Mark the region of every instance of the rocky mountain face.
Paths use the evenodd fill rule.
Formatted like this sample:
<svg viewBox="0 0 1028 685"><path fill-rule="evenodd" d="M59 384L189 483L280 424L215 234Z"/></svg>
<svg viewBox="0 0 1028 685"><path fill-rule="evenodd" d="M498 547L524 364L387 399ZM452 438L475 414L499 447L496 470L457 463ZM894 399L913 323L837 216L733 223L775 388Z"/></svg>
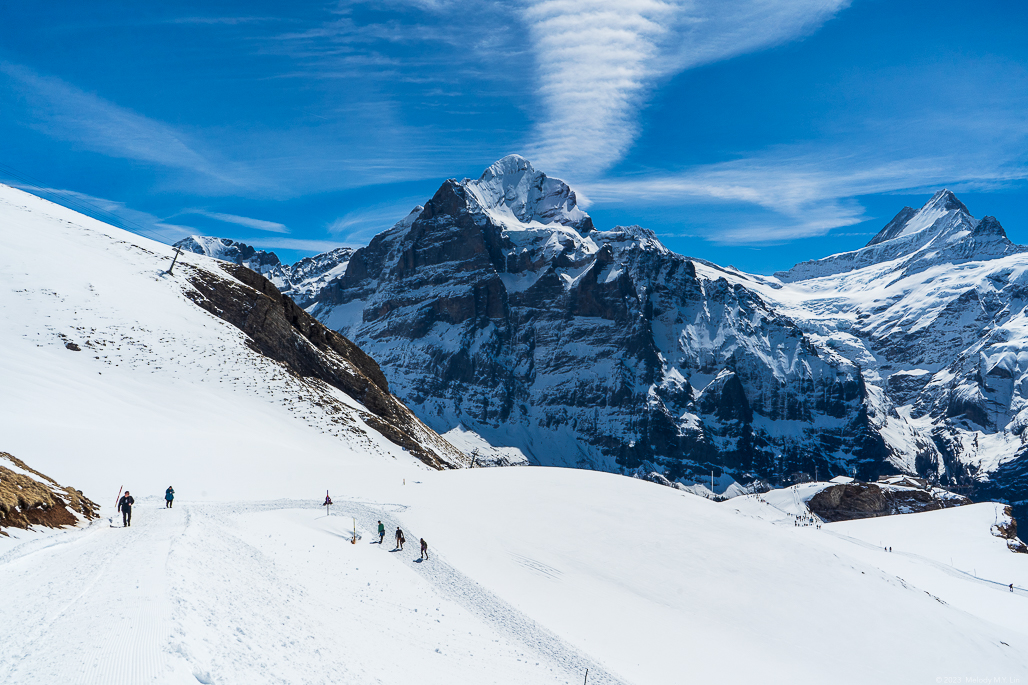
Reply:
<svg viewBox="0 0 1028 685"><path fill-rule="evenodd" d="M876 427L884 421L857 364L816 342L793 320L776 311L759 293L721 277L698 273L695 262L667 250L652 232L633 226L597 231L567 185L533 169L525 159L513 155L492 166L478 180L447 181L421 209L353 254L345 274L322 289L309 311L328 326L355 340L384 366L396 393L437 431L463 424L496 444L516 446L535 462L629 472L656 470L672 480L689 480L725 470L744 482L759 477L779 482L797 471L852 472L870 477L890 469L889 452Z"/></svg>
<svg viewBox="0 0 1028 685"><path fill-rule="evenodd" d="M306 257L291 265L282 264L276 253L257 249L247 244L223 238L193 235L176 242L174 246L191 253L200 254L248 268L270 280L279 291L288 295L303 306L329 281L345 272L347 263L353 252L352 248L342 247L311 257Z"/></svg>
<svg viewBox="0 0 1028 685"><path fill-rule="evenodd" d="M198 306L241 330L255 351L282 364L298 377L312 384L322 383L359 402L363 409L356 412L364 423L433 468L442 469L463 465L464 455L427 427L406 407L391 394L388 383L378 364L358 347L338 333L326 328L276 288L271 281L248 268L238 265L226 265L222 268L233 278L223 277L210 270L187 268L187 277L193 289L186 294ZM344 421L350 412L332 391L326 391L318 404Z"/></svg>
<svg viewBox="0 0 1028 685"><path fill-rule="evenodd" d="M1022 516L1028 515L1028 317L1028 250L1010 242L995 217L976 219L950 191L939 191L921 209L905 208L862 249L804 263L770 277L750 275L672 253L649 230L634 226L597 230L569 186L538 171L514 154L492 165L479 179L446 180L431 200L325 273L339 274L313 287L303 306L320 321L350 338L380 362L396 394L437 432L464 426L498 446L516 448L534 462L651 475L685 484L708 480L712 469L721 478L784 484L813 476L850 475L869 481L890 473L916 474L972 497L1010 502Z"/></svg>

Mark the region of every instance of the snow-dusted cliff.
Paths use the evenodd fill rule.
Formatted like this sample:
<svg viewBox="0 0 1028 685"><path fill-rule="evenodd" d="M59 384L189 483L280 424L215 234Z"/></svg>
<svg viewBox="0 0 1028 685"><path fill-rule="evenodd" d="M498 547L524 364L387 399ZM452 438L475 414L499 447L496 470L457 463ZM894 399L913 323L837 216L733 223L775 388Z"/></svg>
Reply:
<svg viewBox="0 0 1028 685"><path fill-rule="evenodd" d="M1021 387L1028 351L1023 328L1025 249L1010 242L994 217L976 220L952 193L941 190L918 211L907 207L863 249L801 264L775 277L752 276L672 253L650 231L634 226L600 231L577 205L574 190L513 154L491 166L477 180L446 181L430 201L353 255L345 273L316 293L308 310L328 326L349 336L380 360L398 394L438 431L463 425L497 444L517 447L535 462L627 471L654 470L686 483L714 470L744 482L756 478L782 483L805 474L854 474L867 478L898 471L917 473L978 496L1024 502L1028 488L1020 437L1028 418Z"/></svg>
<svg viewBox="0 0 1028 685"><path fill-rule="evenodd" d="M436 429L464 424L496 444L515 446L536 462L612 470L655 469L685 481L724 467L741 480L758 476L780 479L800 469L847 472L855 465L868 475L895 468L883 464L891 455L871 425L876 416L857 365L832 351L819 350L795 322L779 314L754 292L718 276L698 274L692 261L668 251L652 232L635 226L596 231L566 184L534 170L526 160L513 155L493 165L477 180L447 181L414 219L402 221L353 255L345 274L322 290L310 311L328 326L356 340L382 363L396 392Z"/></svg>

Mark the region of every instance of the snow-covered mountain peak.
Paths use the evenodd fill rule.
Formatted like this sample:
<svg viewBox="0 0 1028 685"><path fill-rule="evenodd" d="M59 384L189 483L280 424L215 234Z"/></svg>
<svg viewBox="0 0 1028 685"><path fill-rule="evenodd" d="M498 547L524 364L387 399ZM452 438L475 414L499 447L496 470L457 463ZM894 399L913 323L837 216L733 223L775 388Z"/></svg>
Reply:
<svg viewBox="0 0 1028 685"><path fill-rule="evenodd" d="M275 253L257 249L250 245L230 239L210 236L193 235L176 242L173 246L192 253L203 255L224 261L245 266L269 279L281 290L289 290L288 267L282 264Z"/></svg>
<svg viewBox="0 0 1028 685"><path fill-rule="evenodd" d="M536 170L529 161L520 155L512 154L499 160L486 169L478 180L462 183L485 212L496 222L509 230L520 230L526 225L540 224L544 225L557 224L574 228L584 234L592 229L592 222L589 216L577 206L577 194L562 180L550 177Z"/></svg>
<svg viewBox="0 0 1028 685"><path fill-rule="evenodd" d="M948 211L961 211L966 214L970 214L968 209L949 189L942 189L935 194L922 209L933 207Z"/></svg>
<svg viewBox="0 0 1028 685"><path fill-rule="evenodd" d="M943 189L935 194L919 211L905 206L887 226L868 242L867 247L915 234L930 229L936 234L960 224L972 225L976 223L965 205L949 190Z"/></svg>
<svg viewBox="0 0 1028 685"><path fill-rule="evenodd" d="M221 260L239 264L258 256L263 261L270 263L280 263L277 255L256 249L247 244L229 239L210 236L192 235L175 243L174 247L197 254L201 254Z"/></svg>
<svg viewBox="0 0 1028 685"><path fill-rule="evenodd" d="M414 207L409 213L408 215L399 221L393 226L396 227L409 228L413 223L421 214L424 210L424 206L419 204Z"/></svg>
<svg viewBox="0 0 1028 685"><path fill-rule="evenodd" d="M940 264L965 262L971 260L990 260L1025 251L1024 247L1011 243L998 221L991 217L980 222L971 215L967 208L950 190L942 189L918 210L905 206L864 248L798 264L788 271L775 273L783 282L793 282L842 274L867 267L891 263L890 272L914 273Z"/></svg>

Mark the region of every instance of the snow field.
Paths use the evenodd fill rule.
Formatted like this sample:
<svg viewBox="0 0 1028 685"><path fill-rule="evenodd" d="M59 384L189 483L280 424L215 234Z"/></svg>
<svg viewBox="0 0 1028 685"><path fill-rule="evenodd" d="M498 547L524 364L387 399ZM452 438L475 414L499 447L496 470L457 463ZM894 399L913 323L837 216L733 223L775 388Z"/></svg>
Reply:
<svg viewBox="0 0 1028 685"><path fill-rule="evenodd" d="M595 656L628 682L654 684L690 681L751 682L930 682L947 675L1003 674L1028 678L1028 624L1008 620L1028 610L1028 596L1006 593L1003 617L990 610L978 613L974 603L986 590L997 597L1003 593L957 575L933 597L918 586L910 573L899 579L884 563L880 548L850 542L813 527L796 528L783 513L764 504L778 524L735 507L736 500L718 503L649 483L603 473L533 467L429 474L410 496L411 507L400 518L433 533L430 541L459 569L580 649ZM991 535L977 524L974 506L948 511L970 517L967 525L953 529L953 546ZM1007 562L1028 573L1028 558L993 546L981 562L998 568ZM932 528L939 537L947 535L948 521L919 514L893 518ZM906 559L917 568L934 569L936 562L913 554ZM887 519L859 522L871 528Z"/></svg>
<svg viewBox="0 0 1028 685"><path fill-rule="evenodd" d="M191 499L306 497L345 478L350 485L362 482L372 497L376 482L397 480L425 470L418 461L368 427L348 408L361 406L336 390L292 376L280 365L248 349L242 332L200 309L186 298L184 273L195 263L216 271L216 261L184 252L172 277L164 273L172 258L168 247L93 220L30 195L4 188L0 195L0 349L0 428L1 448L62 483L78 488L108 507L122 484L138 495L160 495L170 483ZM82 351L67 350L66 343L78 344ZM321 406L331 396L337 406Z"/></svg>
<svg viewBox="0 0 1028 685"><path fill-rule="evenodd" d="M172 250L21 193L0 192L0 438L0 448L110 508L122 484L138 498L132 528L111 528L105 519L79 529L0 536L0 586L4 593L0 640L0 683L140 683L580 683L587 667L591 682L653 685L699 681L780 683L934 682L941 677L1028 679L1028 596L1003 590L1004 581L1026 588L1026 556L1013 554L988 532L997 514L993 504L805 529L792 525L793 515L805 511L805 492L787 490L765 495L773 505L745 497L720 504L646 482L601 473L531 467L434 473L359 422L348 399L334 395L338 408L322 406L327 393L247 349L242 334L186 300L182 275L193 265L217 266L203 256L183 255L174 277L164 275ZM325 517L318 503L327 487L343 516ZM407 530L408 549L389 552L396 524ZM388 526L386 549L374 543L373 526L380 517ZM580 446L569 432L559 442L572 463ZM418 564L417 537L428 539L432 560ZM180 496L170 511L159 497L170 483ZM354 516L363 539L348 544Z"/></svg>
<svg viewBox="0 0 1028 685"><path fill-rule="evenodd" d="M413 680L428 683L570 683L578 679L550 656L529 647L531 636L495 631L497 613L517 614L500 603L486 601L468 609L452 598L450 590L417 571L417 539L411 534L403 552L391 552L392 527L382 548L371 531L358 529L363 539L351 545L352 517L326 514L316 506L296 510L297 503L216 504L179 502L169 511L154 497L137 503L132 528L109 527L106 520L84 529L57 533L45 544L31 542L0 557L0 581L5 589L5 620L0 630L0 683L27 683L53 681L110 685L147 683L404 683ZM365 518L376 513L359 505L353 512Z"/></svg>

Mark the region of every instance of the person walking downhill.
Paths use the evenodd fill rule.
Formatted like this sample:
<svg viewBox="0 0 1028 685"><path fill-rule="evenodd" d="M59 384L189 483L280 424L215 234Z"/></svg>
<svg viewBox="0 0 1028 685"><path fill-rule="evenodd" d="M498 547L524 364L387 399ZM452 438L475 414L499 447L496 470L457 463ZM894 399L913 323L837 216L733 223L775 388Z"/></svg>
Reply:
<svg viewBox="0 0 1028 685"><path fill-rule="evenodd" d="M166 503L166 508L173 508L174 491L173 487L169 486L166 491L165 497Z"/></svg>
<svg viewBox="0 0 1028 685"><path fill-rule="evenodd" d="M427 542L422 538L420 539L421 553L421 559L428 559L428 549Z"/></svg>
<svg viewBox="0 0 1028 685"><path fill-rule="evenodd" d="M395 536L396 540L397 549L402 550L405 539L402 530L398 527L397 527Z"/></svg>
<svg viewBox="0 0 1028 685"><path fill-rule="evenodd" d="M118 500L118 508L121 512L123 516L123 527L128 527L131 525L132 507L134 503L134 498L131 496L129 491L125 491L125 494Z"/></svg>
<svg viewBox="0 0 1028 685"><path fill-rule="evenodd" d="M380 538L380 545L384 544L385 526L380 519L378 522L378 531Z"/></svg>

